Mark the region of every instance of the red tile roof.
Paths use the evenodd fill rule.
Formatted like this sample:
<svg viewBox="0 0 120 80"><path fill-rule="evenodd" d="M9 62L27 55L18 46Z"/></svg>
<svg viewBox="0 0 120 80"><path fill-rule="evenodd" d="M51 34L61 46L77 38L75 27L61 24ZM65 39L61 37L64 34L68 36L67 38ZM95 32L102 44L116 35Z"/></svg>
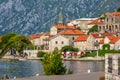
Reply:
<svg viewBox="0 0 120 80"><path fill-rule="evenodd" d="M112 44L116 42L120 39L120 36L108 36L108 37L110 41L111 44L112 42Z"/></svg>
<svg viewBox="0 0 120 80"><path fill-rule="evenodd" d="M111 14L115 16L116 16L120 17L120 12L112 12Z"/></svg>
<svg viewBox="0 0 120 80"><path fill-rule="evenodd" d="M80 35L84 33L77 29L66 29L68 30L64 30L59 33L59 34L64 35Z"/></svg>
<svg viewBox="0 0 120 80"><path fill-rule="evenodd" d="M119 40L120 38L120 36L107 36L108 40L109 39L111 44L113 44ZM104 44L104 39L102 39L101 41L100 39L100 44Z"/></svg>
<svg viewBox="0 0 120 80"><path fill-rule="evenodd" d="M95 24L103 24L103 21L98 19L97 19L89 23L88 24L88 25Z"/></svg>
<svg viewBox="0 0 120 80"><path fill-rule="evenodd" d="M73 21L72 20L68 20L65 22L69 23Z"/></svg>
<svg viewBox="0 0 120 80"><path fill-rule="evenodd" d="M56 25L52 26L55 27L59 29L66 29L64 28L71 29L75 29L77 27L73 26L61 25Z"/></svg>
<svg viewBox="0 0 120 80"><path fill-rule="evenodd" d="M74 41L74 42L85 41L87 40L88 36L86 35L80 35L82 36L78 36Z"/></svg>
<svg viewBox="0 0 120 80"><path fill-rule="evenodd" d="M41 34L31 34L29 37L30 40L38 38L39 38L44 34L39 33Z"/></svg>
<svg viewBox="0 0 120 80"><path fill-rule="evenodd" d="M99 33L91 33L91 34L94 38L98 38L99 37Z"/></svg>

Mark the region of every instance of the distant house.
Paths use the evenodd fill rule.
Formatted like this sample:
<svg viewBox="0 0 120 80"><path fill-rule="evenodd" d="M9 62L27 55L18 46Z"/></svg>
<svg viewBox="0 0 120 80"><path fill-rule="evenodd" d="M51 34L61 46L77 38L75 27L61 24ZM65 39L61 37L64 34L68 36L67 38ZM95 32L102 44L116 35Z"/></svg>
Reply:
<svg viewBox="0 0 120 80"><path fill-rule="evenodd" d="M79 27L83 33L87 34L88 30L93 26L87 24L89 23L97 19L98 18L81 18L79 19L73 20L67 23L69 24L66 25L71 26L76 26L78 28Z"/></svg>
<svg viewBox="0 0 120 80"><path fill-rule="evenodd" d="M88 46L87 41L88 36L86 35L81 35L77 37L74 41L74 47L78 48L81 52L82 51L86 50L87 46Z"/></svg>
<svg viewBox="0 0 120 80"><path fill-rule="evenodd" d="M87 45L90 45L86 47L86 50L96 50L95 42L99 41L97 42L99 42L101 38L101 35L98 33L92 33L88 36L87 41Z"/></svg>
<svg viewBox="0 0 120 80"><path fill-rule="evenodd" d="M119 32L120 30L120 12L108 12L104 14L105 16L104 20L103 18L103 23L98 25L98 31L101 33L110 32L108 33Z"/></svg>
<svg viewBox="0 0 120 80"><path fill-rule="evenodd" d="M69 26L61 24L56 24L58 25L53 25L50 29L50 34L52 35L56 35L60 32L66 29L75 29L75 26Z"/></svg>
<svg viewBox="0 0 120 80"><path fill-rule="evenodd" d="M59 34L64 36L70 40L70 41L69 45L74 46L74 43L73 43L76 38L77 37L81 35L84 35L83 32L82 32L79 30L75 28L76 29L66 29L60 32Z"/></svg>
<svg viewBox="0 0 120 80"><path fill-rule="evenodd" d="M41 45L40 38L43 34L39 33L41 34L31 34L29 37L30 41L32 42L34 46L38 46L39 47Z"/></svg>
<svg viewBox="0 0 120 80"><path fill-rule="evenodd" d="M102 49L102 46L105 44L110 44L110 49L112 49L119 50L120 48L120 36L106 36L104 39L100 40L100 49Z"/></svg>
<svg viewBox="0 0 120 80"><path fill-rule="evenodd" d="M49 51L51 52L55 50L56 48L56 50L60 50L63 46L69 45L69 39L62 35L58 35L54 36L54 37L50 39L49 46Z"/></svg>

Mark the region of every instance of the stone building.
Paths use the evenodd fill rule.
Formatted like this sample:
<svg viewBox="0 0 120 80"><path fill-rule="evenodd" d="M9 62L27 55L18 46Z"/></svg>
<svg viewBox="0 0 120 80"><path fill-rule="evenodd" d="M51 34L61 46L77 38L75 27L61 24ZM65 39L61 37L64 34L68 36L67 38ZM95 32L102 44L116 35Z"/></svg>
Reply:
<svg viewBox="0 0 120 80"><path fill-rule="evenodd" d="M120 12L110 12L112 13L108 12L104 14L105 19L103 19L103 24L99 24L98 27L98 31L101 33L109 32L112 33L110 32L114 33L113 32L117 33L115 32L120 32Z"/></svg>
<svg viewBox="0 0 120 80"><path fill-rule="evenodd" d="M120 80L120 54L119 53L117 54L106 54L105 57L105 80Z"/></svg>
<svg viewBox="0 0 120 80"><path fill-rule="evenodd" d="M120 36L108 36L104 37L103 39L101 39L99 43L100 43L100 49L102 49L102 46L105 44L109 44L110 46L111 51L112 49L116 50L120 50Z"/></svg>
<svg viewBox="0 0 120 80"><path fill-rule="evenodd" d="M67 24L69 26L76 26L78 29L78 27L82 30L80 31L84 32L86 35L89 30L93 25L88 25L89 23L97 19L98 18L79 18L81 19L77 19L72 21Z"/></svg>
<svg viewBox="0 0 120 80"><path fill-rule="evenodd" d="M56 36L50 39L49 44L49 51L51 52L55 50L56 48L56 50L60 50L63 46L69 45L69 39L62 35L56 35Z"/></svg>
<svg viewBox="0 0 120 80"><path fill-rule="evenodd" d="M78 48L81 52L82 51L86 50L87 45L88 47L87 40L88 36L86 35L81 35L77 37L74 41L74 47Z"/></svg>

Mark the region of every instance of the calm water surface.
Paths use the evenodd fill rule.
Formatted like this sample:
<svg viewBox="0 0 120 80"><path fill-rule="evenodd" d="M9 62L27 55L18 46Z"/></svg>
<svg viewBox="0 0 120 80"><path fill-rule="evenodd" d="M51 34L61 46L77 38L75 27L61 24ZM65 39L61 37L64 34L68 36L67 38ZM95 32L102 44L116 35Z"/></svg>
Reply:
<svg viewBox="0 0 120 80"><path fill-rule="evenodd" d="M24 77L35 76L35 74L39 73L40 75L44 75L44 73L42 65L40 62L41 61L33 60L29 60L22 62L23 61L13 60L0 60L0 76L1 78L4 74L8 74L9 76L9 77L13 78L14 76L19 77ZM104 61L64 61L64 63L68 69L69 68L72 69L74 74L83 72L87 72L88 68L89 69L93 72L102 71L104 71Z"/></svg>

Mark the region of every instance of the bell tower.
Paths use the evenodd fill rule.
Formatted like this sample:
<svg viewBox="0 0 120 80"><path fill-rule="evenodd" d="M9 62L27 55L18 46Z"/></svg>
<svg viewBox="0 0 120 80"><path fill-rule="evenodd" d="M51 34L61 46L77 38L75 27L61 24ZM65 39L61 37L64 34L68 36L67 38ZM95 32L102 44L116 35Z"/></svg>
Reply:
<svg viewBox="0 0 120 80"><path fill-rule="evenodd" d="M63 24L63 20L62 9L59 14L58 24L64 25Z"/></svg>

